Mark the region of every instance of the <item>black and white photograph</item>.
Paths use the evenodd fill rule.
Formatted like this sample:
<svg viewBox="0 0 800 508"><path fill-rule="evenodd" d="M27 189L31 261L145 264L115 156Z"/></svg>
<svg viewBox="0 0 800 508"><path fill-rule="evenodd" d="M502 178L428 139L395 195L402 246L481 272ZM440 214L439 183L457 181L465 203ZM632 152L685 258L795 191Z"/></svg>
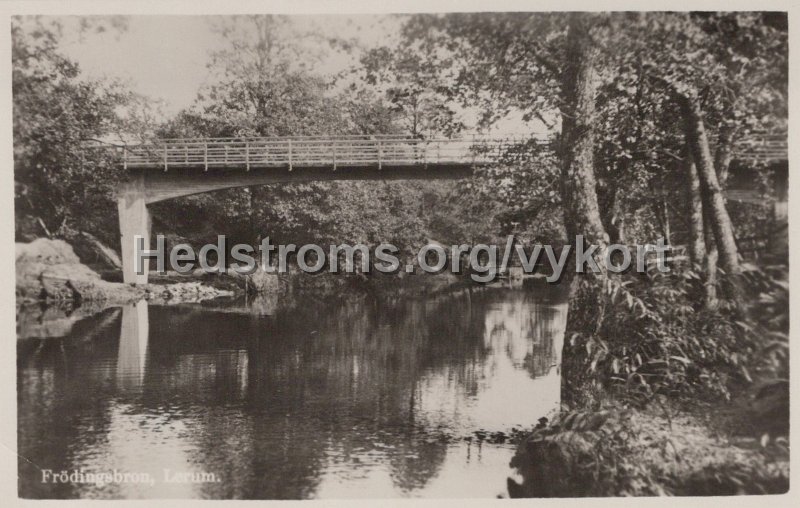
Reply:
<svg viewBox="0 0 800 508"><path fill-rule="evenodd" d="M10 398L3 409L13 434L2 436L12 500L299 500L428 498L510 503L513 498L586 498L680 496L754 496L746 506L790 506L789 203L790 19L797 21L787 1L726 10L699 2L685 10L640 11L566 2L560 12L533 3L376 5L372 11L319 1L309 13L256 5L247 13L230 1L196 13L189 1L104 10L101 3L16 2L3 7L7 142L4 221L14 236L15 294L7 299L9 329L14 298L16 338L6 340Z"/></svg>

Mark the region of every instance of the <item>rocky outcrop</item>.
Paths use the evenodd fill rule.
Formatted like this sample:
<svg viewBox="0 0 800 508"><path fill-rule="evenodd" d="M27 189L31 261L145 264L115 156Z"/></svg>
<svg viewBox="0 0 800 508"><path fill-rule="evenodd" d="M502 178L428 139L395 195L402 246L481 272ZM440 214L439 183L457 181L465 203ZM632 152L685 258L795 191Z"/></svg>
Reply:
<svg viewBox="0 0 800 508"><path fill-rule="evenodd" d="M77 302L84 306L90 301L95 308L99 305L101 309L113 305L146 299L159 303L176 303L197 302L220 297L234 296L235 292L226 288L219 288L197 281L177 282L171 283L168 277L160 284L137 286L103 280L99 274L81 262L70 244L64 241L40 238L28 243L16 243L16 293L18 303L45 301L53 303L62 302Z"/></svg>
<svg viewBox="0 0 800 508"><path fill-rule="evenodd" d="M82 263L70 245L64 241L40 238L28 243L16 243L16 295L19 302L40 300L53 301L103 301L109 303L122 303L138 300L145 296L145 289L123 284L105 281L94 271Z"/></svg>
<svg viewBox="0 0 800 508"><path fill-rule="evenodd" d="M234 292L229 290L219 289L196 282L182 282L162 286L150 285L147 289L147 296L148 300L154 303L178 303L197 302L220 297L227 297L234 296Z"/></svg>

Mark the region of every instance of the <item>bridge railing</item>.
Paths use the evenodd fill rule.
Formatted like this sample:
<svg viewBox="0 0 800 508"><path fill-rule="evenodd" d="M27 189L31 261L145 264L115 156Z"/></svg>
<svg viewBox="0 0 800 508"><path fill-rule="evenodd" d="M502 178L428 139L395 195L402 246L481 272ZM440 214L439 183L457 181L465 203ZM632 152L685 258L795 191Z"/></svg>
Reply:
<svg viewBox="0 0 800 508"><path fill-rule="evenodd" d="M255 167L303 167L324 166L328 167L393 166L452 164L475 164L495 161L508 147L520 142L512 138L498 139L422 139L387 136L369 137L337 137L192 139L171 139L149 144L129 146L123 150L123 162L126 168L162 168L199 167L204 169L233 167L249 169Z"/></svg>
<svg viewBox="0 0 800 508"><path fill-rule="evenodd" d="M780 160L788 160L788 144L786 132L781 134L758 134L749 136L740 140L736 144L734 152L737 159L743 162L766 162Z"/></svg>
<svg viewBox="0 0 800 508"><path fill-rule="evenodd" d="M172 168L199 168L204 169L229 168L310 167L369 167L431 165L463 165L492 163L498 161L508 149L531 140L520 137L490 138L473 137L450 139L421 139L403 136L378 135L374 136L314 136L283 138L199 138L165 139L146 144L130 145L121 148L121 159L125 168L159 168L166 171ZM756 163L787 159L787 135L755 135L738 142L734 149L734 157L743 162ZM538 145L549 146L550 142L543 140L534 140Z"/></svg>

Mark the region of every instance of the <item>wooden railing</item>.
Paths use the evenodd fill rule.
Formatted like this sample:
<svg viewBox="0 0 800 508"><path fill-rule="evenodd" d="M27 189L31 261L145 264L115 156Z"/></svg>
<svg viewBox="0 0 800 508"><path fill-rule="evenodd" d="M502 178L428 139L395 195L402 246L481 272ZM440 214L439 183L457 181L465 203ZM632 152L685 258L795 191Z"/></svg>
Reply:
<svg viewBox="0 0 800 508"><path fill-rule="evenodd" d="M283 167L289 168L323 166L335 169L342 167L378 167L425 165L466 165L493 162L510 147L521 142L513 138L495 139L462 138L456 139L422 139L392 136L339 136L335 137L246 138L171 139L148 144L125 147L122 154L123 163L126 168L159 168L166 170L173 168L243 168L247 170L254 168Z"/></svg>
<svg viewBox="0 0 800 508"><path fill-rule="evenodd" d="M737 142L734 151L734 155L737 160L747 163L758 163L780 161L788 160L788 145L786 132L781 134L752 135Z"/></svg>
<svg viewBox="0 0 800 508"><path fill-rule="evenodd" d="M428 165L468 165L494 163L510 148L531 140L520 137L495 138L465 137L453 139L421 139L403 136L317 136L274 138L191 138L158 140L151 143L117 147L124 168L161 169L166 171L172 168L192 168L206 170L220 168L287 168L323 166L335 169L342 167L382 167ZM765 162L787 159L787 141L785 135L753 136L739 142L734 149L734 157L744 162ZM546 147L551 144L544 140L533 140L538 145Z"/></svg>

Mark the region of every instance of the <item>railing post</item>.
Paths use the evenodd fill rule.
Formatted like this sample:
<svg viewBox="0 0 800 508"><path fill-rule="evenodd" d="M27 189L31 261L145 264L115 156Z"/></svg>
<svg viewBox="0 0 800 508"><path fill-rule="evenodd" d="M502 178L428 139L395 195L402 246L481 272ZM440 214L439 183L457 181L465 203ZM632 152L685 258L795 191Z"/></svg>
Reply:
<svg viewBox="0 0 800 508"><path fill-rule="evenodd" d="M335 172L337 168L336 151L336 140L333 140L332 145L333 172L334 170Z"/></svg>
<svg viewBox="0 0 800 508"><path fill-rule="evenodd" d="M163 155L164 169L165 173L168 169L168 163L167 148L167 144L165 141L164 146L164 151Z"/></svg>
<svg viewBox="0 0 800 508"><path fill-rule="evenodd" d="M246 167L246 171L250 171L250 158L249 145L249 141L245 141L245 149Z"/></svg>
<svg viewBox="0 0 800 508"><path fill-rule="evenodd" d="M123 169L126 170L127 170L127 145L124 145L123 148Z"/></svg>
<svg viewBox="0 0 800 508"><path fill-rule="evenodd" d="M292 145L292 141L291 137L288 141L288 157L289 171L292 171L293 169L292 157L293 153Z"/></svg>
<svg viewBox="0 0 800 508"><path fill-rule="evenodd" d="M207 172L208 170L208 142L204 140L204 171Z"/></svg>

